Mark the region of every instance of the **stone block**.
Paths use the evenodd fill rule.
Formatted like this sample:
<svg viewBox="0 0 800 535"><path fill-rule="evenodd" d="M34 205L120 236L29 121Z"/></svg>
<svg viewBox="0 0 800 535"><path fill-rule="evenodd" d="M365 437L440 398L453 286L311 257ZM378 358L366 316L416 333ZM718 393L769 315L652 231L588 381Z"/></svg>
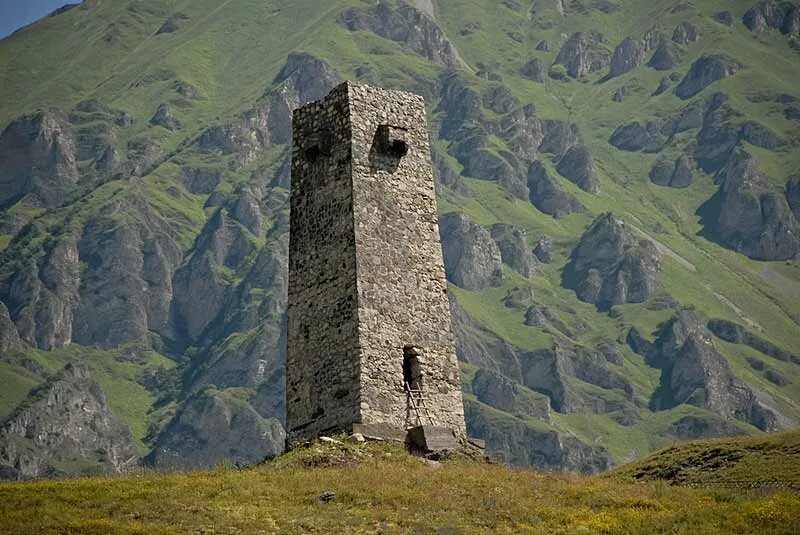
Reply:
<svg viewBox="0 0 800 535"><path fill-rule="evenodd" d="M461 445L458 438L452 429L445 427L429 425L422 425L408 429L407 436L407 443L410 450L415 451L420 451L426 453L444 451L451 451L459 449Z"/></svg>

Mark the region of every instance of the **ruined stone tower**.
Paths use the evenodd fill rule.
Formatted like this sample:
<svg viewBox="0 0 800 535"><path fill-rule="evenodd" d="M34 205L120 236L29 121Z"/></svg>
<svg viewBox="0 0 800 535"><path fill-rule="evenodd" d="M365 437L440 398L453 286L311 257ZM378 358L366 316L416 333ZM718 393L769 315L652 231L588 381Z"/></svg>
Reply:
<svg viewBox="0 0 800 535"><path fill-rule="evenodd" d="M455 352L440 241L424 101L418 95L345 82L334 89L324 98L294 111L288 308L287 413L288 445L323 434L352 431L355 425L402 429L421 423L447 427L463 437L465 430L459 371ZM411 406L406 385L423 392L430 418L420 423Z"/></svg>

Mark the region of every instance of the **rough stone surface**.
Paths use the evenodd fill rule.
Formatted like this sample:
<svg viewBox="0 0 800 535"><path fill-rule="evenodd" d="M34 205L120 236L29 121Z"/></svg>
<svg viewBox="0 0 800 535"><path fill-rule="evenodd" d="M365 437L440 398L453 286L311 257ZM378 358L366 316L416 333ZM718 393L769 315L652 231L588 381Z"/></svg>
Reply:
<svg viewBox="0 0 800 535"><path fill-rule="evenodd" d="M459 437L451 428L432 425L420 425L409 429L407 436L407 443L410 450L426 453L457 450L460 446Z"/></svg>
<svg viewBox="0 0 800 535"><path fill-rule="evenodd" d="M451 213L443 216L440 222L441 237L447 280L460 287L471 290L500 286L503 280L502 269L502 256L499 248L486 229L470 221L466 215L458 213Z"/></svg>
<svg viewBox="0 0 800 535"><path fill-rule="evenodd" d="M610 214L604 214L597 218L583 235L564 271L563 280L565 287L574 289L580 300L596 304L602 310L617 304L646 302L656 288L656 278L659 268L659 254L652 241L639 239L625 223Z"/></svg>
<svg viewBox="0 0 800 535"><path fill-rule="evenodd" d="M492 226L491 231L491 235L500 250L502 261L515 271L526 277L530 277L537 274L537 262L533 254L527 238L527 233L524 228L514 225L498 223Z"/></svg>
<svg viewBox="0 0 800 535"><path fill-rule="evenodd" d="M0 425L0 479L26 479L109 472L119 472L137 461L138 454L135 442L128 428L112 414L103 390L85 366L68 364L63 370L29 395L27 400Z"/></svg>
<svg viewBox="0 0 800 535"><path fill-rule="evenodd" d="M604 69L609 65L611 54L605 46L603 35L595 32L576 32L568 39L559 52L554 62L557 65L563 65L566 69L567 74L573 78L580 78L590 73Z"/></svg>
<svg viewBox="0 0 800 535"><path fill-rule="evenodd" d="M40 203L49 208L59 205L78 179L78 142L77 135L64 113L57 110L48 110L34 115L23 117L11 122L0 135L0 209L9 206L27 195L31 195Z"/></svg>
<svg viewBox="0 0 800 535"><path fill-rule="evenodd" d="M661 328L654 347L646 357L662 369L660 388L654 394L652 405L657 409L667 409L683 403L707 409L724 418L745 421L764 431L775 431L793 425L791 421L778 411L774 402L766 394L756 391L739 381L734 375L727 360L716 348L709 332L693 311L683 310Z"/></svg>
<svg viewBox="0 0 800 535"><path fill-rule="evenodd" d="M354 424L380 423L403 429L415 421L404 387L404 359L415 362L433 422L464 436L465 430L459 373L451 324L444 265L441 251L424 100L413 94L348 83L336 87L326 98L294 111L289 276L287 379L287 444L334 431L352 432Z"/></svg>
<svg viewBox="0 0 800 535"><path fill-rule="evenodd" d="M611 59L610 71L608 77L611 78L619 76L639 66L644 61L645 49L641 42L630 37L626 37L615 49Z"/></svg>
<svg viewBox="0 0 800 535"><path fill-rule="evenodd" d="M716 81L732 76L737 72L739 65L735 62L725 57L717 55L706 55L701 57L693 63L688 73L678 85L675 90L675 94L680 98L685 100L691 98Z"/></svg>

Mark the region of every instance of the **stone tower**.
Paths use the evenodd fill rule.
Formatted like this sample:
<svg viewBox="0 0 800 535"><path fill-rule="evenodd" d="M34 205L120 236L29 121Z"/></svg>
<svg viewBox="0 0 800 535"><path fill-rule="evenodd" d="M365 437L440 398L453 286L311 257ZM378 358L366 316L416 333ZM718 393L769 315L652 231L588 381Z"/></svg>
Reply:
<svg viewBox="0 0 800 535"><path fill-rule="evenodd" d="M321 99L294 111L289 272L287 378L287 445L323 434L352 431L354 426L404 430L421 422L449 428L465 437L464 414L439 233L424 101L418 95L345 82ZM405 385L423 392L430 417L418 422Z"/></svg>

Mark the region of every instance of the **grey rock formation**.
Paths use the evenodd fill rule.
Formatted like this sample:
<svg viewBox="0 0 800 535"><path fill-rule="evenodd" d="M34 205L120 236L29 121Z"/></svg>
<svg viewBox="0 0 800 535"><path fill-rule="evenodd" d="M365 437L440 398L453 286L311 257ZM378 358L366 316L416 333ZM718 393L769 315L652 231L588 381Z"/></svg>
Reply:
<svg viewBox="0 0 800 535"><path fill-rule="evenodd" d="M706 204L703 221L709 237L736 251L755 259L766 260L784 260L794 258L800 253L800 223L792 212L784 192L773 191L766 178L758 172L756 161L750 154L737 148L725 166L716 174L716 180L720 185L719 193Z"/></svg>
<svg viewBox="0 0 800 535"><path fill-rule="evenodd" d="M744 344L756 350L777 360L785 362L794 362L800 364L800 356L792 354L782 349L771 342L754 334L741 325L727 320L719 319L713 319L707 322L708 329L717 337L727 342L737 344Z"/></svg>
<svg viewBox="0 0 800 535"><path fill-rule="evenodd" d="M175 116L171 107L167 104L160 104L150 121L151 124L159 126L172 131L179 129L181 125L180 121Z"/></svg>
<svg viewBox="0 0 800 535"><path fill-rule="evenodd" d="M627 36L615 49L612 56L610 64L609 78L617 77L639 66L643 62L645 54L645 49L643 45L640 41Z"/></svg>
<svg viewBox="0 0 800 535"><path fill-rule="evenodd" d="M496 372L483 369L479 369L472 380L471 387L473 393L480 402L518 417L524 418L529 417L549 422L550 414L550 406L549 399L545 396L535 394L513 381Z"/></svg>
<svg viewBox="0 0 800 535"><path fill-rule="evenodd" d="M699 36L697 30L694 25L687 21L683 21L677 25L672 34L672 41L681 45L687 45L698 40Z"/></svg>
<svg viewBox="0 0 800 535"><path fill-rule="evenodd" d="M212 468L223 463L228 463L238 466L255 464L281 453L284 447L285 433L279 421L273 418L264 418L244 399L239 398L235 391L227 392L210 388L198 393L184 403L180 411L167 427L149 455L144 460L146 464L162 469Z"/></svg>
<svg viewBox="0 0 800 535"><path fill-rule="evenodd" d="M639 151L652 152L659 152L663 147L666 141L661 124L655 121L649 121L642 123L636 121L632 121L621 125L615 129L608 142L613 146L621 150L633 152Z"/></svg>
<svg viewBox="0 0 800 535"><path fill-rule="evenodd" d="M691 161L686 155L682 155L673 163L661 159L656 162L651 170L649 175L651 182L658 185L679 188L684 188L690 186L693 179Z"/></svg>
<svg viewBox="0 0 800 535"><path fill-rule="evenodd" d="M74 236L65 235L53 244L38 266L30 261L20 264L17 270L13 271L8 279L0 282L0 297L6 305L22 341L29 345L43 349L50 350L68 345L73 339L74 310L79 299L78 292L80 281L79 257Z"/></svg>
<svg viewBox="0 0 800 535"><path fill-rule="evenodd" d="M16 327L11 319L10 315L5 305L0 300L0 356L8 354L13 350L21 348L22 346Z"/></svg>
<svg viewBox="0 0 800 535"><path fill-rule="evenodd" d="M114 347L131 341L146 341L149 331L163 331L168 323L173 284L172 276L183 256L169 225L155 214L153 207L137 198L130 208L138 210L145 222L120 222L111 217L99 216L88 221L77 244L79 258L87 264L80 278L80 298L74 313L73 338L75 342L89 346Z"/></svg>
<svg viewBox="0 0 800 535"><path fill-rule="evenodd" d="M78 143L77 134L64 113L58 110L50 110L13 120L0 135L0 159L3 163L0 169L0 207L5 208L28 195L34 203L41 203L44 207L52 208L61 204L78 180Z"/></svg>
<svg viewBox="0 0 800 535"><path fill-rule="evenodd" d="M663 38L659 43L647 64L650 67L659 71L665 71L673 69L679 61L679 54L674 43Z"/></svg>
<svg viewBox="0 0 800 535"><path fill-rule="evenodd" d="M350 8L341 15L339 22L352 31L361 30L371 31L382 37L402 43L411 50L433 62L449 68L457 68L463 65L454 47L436 23L434 19L404 2L382 0L373 7L364 9Z"/></svg>
<svg viewBox="0 0 800 535"><path fill-rule="evenodd" d="M0 424L0 479L29 479L70 475L106 473L118 473L137 462L138 451L130 431L111 412L105 394L85 366L69 363L61 372L30 393L27 399Z"/></svg>
<svg viewBox="0 0 800 535"><path fill-rule="evenodd" d="M556 168L559 173L585 191L592 193L600 193L599 180L593 162L591 154L585 145L575 145L569 149L559 161Z"/></svg>
<svg viewBox="0 0 800 535"><path fill-rule="evenodd" d="M457 213L450 213L441 217L439 224L447 279L454 284L467 290L476 290L494 286L500 286L502 282L502 259L500 250L488 231L482 227L470 221L466 215Z"/></svg>
<svg viewBox="0 0 800 535"><path fill-rule="evenodd" d="M197 194L209 194L213 192L222 179L223 171L218 169L199 167L183 167L180 172L180 178L185 187L190 193Z"/></svg>
<svg viewBox="0 0 800 535"><path fill-rule="evenodd" d="M478 402L467 401L465 405L468 435L486 440L487 451L490 455L502 458L504 462L531 467L542 470L556 468L563 470L586 473L594 473L604 471L612 466L610 456L604 449L593 447L572 436L559 433L553 430L540 430L527 425L523 420L493 412Z"/></svg>
<svg viewBox="0 0 800 535"><path fill-rule="evenodd" d="M738 436L746 434L735 423L723 418L710 415L706 417L690 416L685 416L670 425L670 433L682 440L694 440L704 438L712 438Z"/></svg>
<svg viewBox="0 0 800 535"><path fill-rule="evenodd" d="M787 181L785 189L785 195L787 202L795 217L800 222L800 176Z"/></svg>
<svg viewBox="0 0 800 535"><path fill-rule="evenodd" d="M534 248L533 252L539 261L545 264L551 264L554 260L553 242L550 238L544 237L539 240Z"/></svg>
<svg viewBox="0 0 800 535"><path fill-rule="evenodd" d="M519 101L507 87L500 85L495 85L490 87L483 97L483 106L498 114L505 114L519 108L521 105Z"/></svg>
<svg viewBox="0 0 800 535"><path fill-rule="evenodd" d="M714 20L718 22L727 26L732 26L733 22L733 16L730 11L722 11L716 12L713 16Z"/></svg>
<svg viewBox="0 0 800 535"><path fill-rule="evenodd" d="M715 82L734 75L739 68L739 64L732 60L723 56L717 55L704 55L693 63L689 71L675 89L675 94L680 98L685 100L690 98L704 90L708 86Z"/></svg>
<svg viewBox="0 0 800 535"><path fill-rule="evenodd" d="M581 78L593 72L603 70L609 65L611 54L604 44L605 40L601 33L594 32L579 32L573 34L565 43L560 50L554 62L555 65L563 65L566 69L567 74L573 78Z"/></svg>
<svg viewBox="0 0 800 535"><path fill-rule="evenodd" d="M629 397L633 395L633 387L620 373L610 368L605 358L599 352L581 347L573 347L556 344L552 348L523 353L519 356L523 375L521 383L530 389L548 396L553 410L564 413L578 413L601 414L621 409L626 404L607 401L603 398L581 388L575 379L595 385L607 390L622 391L624 395Z"/></svg>
<svg viewBox="0 0 800 535"><path fill-rule="evenodd" d="M640 240L626 224L611 214L603 214L597 218L583 235L578 245L573 251L570 261L565 268L563 276L563 286L574 289L579 299L596 305L601 309L607 309L616 304L629 303L639 303L647 301L656 287L656 278L659 268L659 255L654 244L648 240Z"/></svg>
<svg viewBox="0 0 800 535"><path fill-rule="evenodd" d="M529 201L539 210L556 218L560 218L570 214L584 211L583 205L573 196L563 190L556 178L552 177L540 161L534 161L531 165L528 172Z"/></svg>
<svg viewBox="0 0 800 535"><path fill-rule="evenodd" d="M716 348L703 324L693 312L684 310L663 326L656 342L656 354L650 357L662 369L661 384L653 399L654 408L663 409L685 403L707 409L724 418L745 421L765 431L775 431L791 425L790 421L774 407L774 402L764 394L755 391L738 380L734 375L726 359Z"/></svg>
<svg viewBox="0 0 800 535"><path fill-rule="evenodd" d="M537 264L527 237L527 233L524 228L517 226L499 223L491 226L491 237L497 245L500 251L502 262L515 271L526 277L532 277L538 273Z"/></svg>
<svg viewBox="0 0 800 535"><path fill-rule="evenodd" d="M540 83L545 83L547 70L545 65L539 58L533 58L520 68L520 74L527 79Z"/></svg>
<svg viewBox="0 0 800 535"><path fill-rule="evenodd" d="M529 307L534 300L534 291L529 287L522 287L524 288L514 287L516 288L509 289L502 301L505 307L516 309L524 309Z"/></svg>
<svg viewBox="0 0 800 535"><path fill-rule="evenodd" d="M291 142L291 119L293 110L302 105L322 98L336 85L341 81L337 72L327 63L309 54L293 52L287 56L286 62L273 80L273 87L265 96L265 105L271 138L274 143L283 144Z"/></svg>
<svg viewBox="0 0 800 535"><path fill-rule="evenodd" d="M743 16L742 21L747 28L752 32L758 33L772 29L776 29L789 36L796 36L800 34L800 6L788 1L778 2L770 0L760 2L755 6L747 11Z"/></svg>

